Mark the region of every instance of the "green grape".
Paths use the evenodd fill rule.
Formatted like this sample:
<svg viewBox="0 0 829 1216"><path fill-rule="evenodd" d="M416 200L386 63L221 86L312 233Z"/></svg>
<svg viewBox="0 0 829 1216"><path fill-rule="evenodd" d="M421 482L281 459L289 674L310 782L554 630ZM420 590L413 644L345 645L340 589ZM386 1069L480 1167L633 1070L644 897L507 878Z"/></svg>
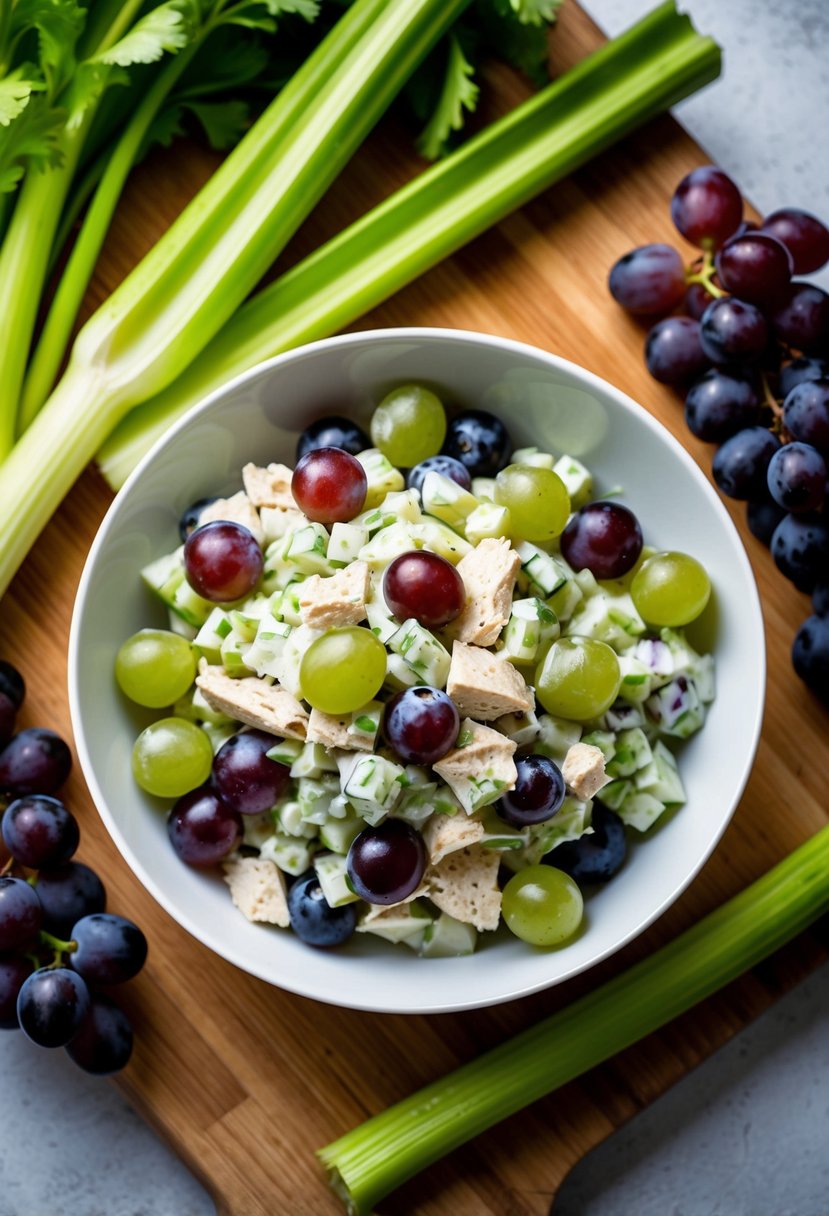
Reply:
<svg viewBox="0 0 829 1216"><path fill-rule="evenodd" d="M386 652L384 646L370 630L356 626L347 626L329 630L310 645L303 656L300 667L300 682L304 699L321 712L332 714L346 714L359 709L373 698L382 686L386 673Z"/></svg>
<svg viewBox="0 0 829 1216"><path fill-rule="evenodd" d="M661 552L649 557L638 570L631 584L630 591L635 607L645 622L650 625L675 627L684 626L697 618L705 608L710 597L711 585L709 577L702 565L695 558L680 552Z"/></svg>
<svg viewBox="0 0 829 1216"><path fill-rule="evenodd" d="M616 699L621 682L621 674L616 654L607 643L588 638L572 637L556 640L537 667L535 680L537 697L545 710L553 715L576 721L587 721L604 713Z"/></svg>
<svg viewBox="0 0 829 1216"><path fill-rule="evenodd" d="M434 392L417 385L403 385L391 391L377 407L372 417L370 431L373 444L396 466L410 467L439 452L445 438L447 424L443 405Z"/></svg>
<svg viewBox="0 0 829 1216"><path fill-rule="evenodd" d="M536 543L544 543L560 535L566 525L570 512L570 499L564 484L557 474L550 469L514 463L499 472L495 481L495 502L509 509L511 536Z"/></svg>
<svg viewBox="0 0 829 1216"><path fill-rule="evenodd" d="M529 944L537 946L556 946L571 938L579 928L583 917L583 899L580 889L568 874L549 865L535 865L518 872L508 882L503 891L503 913L506 924L513 934Z"/></svg>
<svg viewBox="0 0 829 1216"><path fill-rule="evenodd" d="M162 708L172 704L187 692L194 680L196 672L196 661L191 645L185 638L165 630L143 629L125 641L119 650L116 658L115 673L118 684L127 697L140 705L152 708Z"/></svg>
<svg viewBox="0 0 829 1216"><path fill-rule="evenodd" d="M148 726L137 738L133 748L132 759L133 775L138 785L147 792L158 797L177 798L203 784L210 774L213 760L213 751L208 737L202 729L193 723L179 718L164 718Z"/></svg>

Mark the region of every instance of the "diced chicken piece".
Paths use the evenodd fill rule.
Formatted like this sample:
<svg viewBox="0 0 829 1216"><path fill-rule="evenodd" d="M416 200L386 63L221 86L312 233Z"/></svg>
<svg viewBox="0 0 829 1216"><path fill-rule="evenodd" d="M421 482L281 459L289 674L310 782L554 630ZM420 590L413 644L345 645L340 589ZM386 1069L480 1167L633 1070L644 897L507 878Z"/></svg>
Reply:
<svg viewBox="0 0 829 1216"><path fill-rule="evenodd" d="M579 799L585 801L592 799L610 780L605 771L605 760L602 751L596 746L579 742L571 746L566 753L561 770L568 788Z"/></svg>
<svg viewBox="0 0 829 1216"><path fill-rule="evenodd" d="M450 854L441 862L428 870L429 898L441 910L460 922L473 925L479 931L497 930L501 909L501 893L497 882L500 859L498 852L478 845L471 845Z"/></svg>
<svg viewBox="0 0 829 1216"><path fill-rule="evenodd" d="M223 863L224 875L234 904L249 921L277 925L284 928L290 926L284 876L275 863L267 859L251 857L237 857Z"/></svg>
<svg viewBox="0 0 829 1216"><path fill-rule="evenodd" d="M199 526L218 520L227 520L240 524L249 530L261 546L264 541L264 533L257 510L244 491L240 491L226 499L218 499L204 508L199 516Z"/></svg>
<svg viewBox="0 0 829 1216"><path fill-rule="evenodd" d="M242 468L242 477L245 490L252 503L257 507L296 509L296 503L291 490L293 471L285 465L272 463L265 468L249 463Z"/></svg>
<svg viewBox="0 0 829 1216"><path fill-rule="evenodd" d="M457 566L466 590L466 604L461 614L447 629L447 636L482 647L493 645L509 619L514 585L521 562L520 556L505 539L486 538L480 541L473 550L463 556Z"/></svg>
<svg viewBox="0 0 829 1216"><path fill-rule="evenodd" d="M235 720L279 736L306 740L308 714L296 698L284 688L277 684L272 685L255 676L238 679L232 678L219 666L211 666L201 659L196 683L210 706Z"/></svg>
<svg viewBox="0 0 829 1216"><path fill-rule="evenodd" d="M338 626L357 624L366 617L366 606L370 585L368 564L363 561L355 561L333 575L325 577L314 575L302 582L299 588L300 613L303 624L322 630Z"/></svg>
<svg viewBox="0 0 829 1216"><path fill-rule="evenodd" d="M404 912L410 912L409 906L418 898L429 895L429 884L425 880L408 896L403 900L397 903L388 905L378 904L369 905L367 911L361 915L360 920L361 925L367 925L387 919L394 919L398 917Z"/></svg>
<svg viewBox="0 0 829 1216"><path fill-rule="evenodd" d="M479 820L456 814L452 816L436 813L431 816L422 829L422 834L427 847L431 865L437 865L450 854L480 841L484 833L483 825Z"/></svg>
<svg viewBox="0 0 829 1216"><path fill-rule="evenodd" d="M374 736L357 732L349 733L348 729L352 720L352 715L339 716L327 714L313 707L308 720L306 736L307 741L318 743L327 749L339 749L349 751L373 751Z"/></svg>
<svg viewBox="0 0 829 1216"><path fill-rule="evenodd" d="M533 698L523 677L508 659L477 646L455 641L453 646L446 691L456 704L461 713L479 720L490 721L508 713L523 713L533 708Z"/></svg>
<svg viewBox="0 0 829 1216"><path fill-rule="evenodd" d="M434 770L450 786L468 815L497 800L503 790L514 788L517 778L517 771L513 757L517 745L498 731L467 718L461 722L458 745L432 766Z"/></svg>

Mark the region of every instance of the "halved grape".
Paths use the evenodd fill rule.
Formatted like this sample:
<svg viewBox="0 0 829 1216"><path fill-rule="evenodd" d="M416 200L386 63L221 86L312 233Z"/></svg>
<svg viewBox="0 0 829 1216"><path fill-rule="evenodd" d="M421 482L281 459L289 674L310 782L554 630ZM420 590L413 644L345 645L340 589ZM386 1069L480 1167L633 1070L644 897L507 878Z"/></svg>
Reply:
<svg viewBox="0 0 829 1216"><path fill-rule="evenodd" d="M689 623L698 617L707 605L711 592L710 580L703 566L694 558L684 553L671 551L654 554L644 562L633 578L630 591L636 609L647 623L654 626L680 627Z"/></svg>
<svg viewBox="0 0 829 1216"><path fill-rule="evenodd" d="M517 872L507 883L503 891L503 913L506 924L513 934L529 944L542 947L558 946L574 936L581 924L583 917L583 899L578 886L569 875L549 865L534 865Z"/></svg>
<svg viewBox="0 0 829 1216"><path fill-rule="evenodd" d="M535 680L537 698L548 713L576 721L586 721L604 713L616 699L621 682L621 675L617 656L611 647L600 641L579 636L555 641L537 668Z"/></svg>
<svg viewBox="0 0 829 1216"><path fill-rule="evenodd" d="M376 408L371 421L371 440L394 465L409 468L438 453L446 435L447 423L443 405L435 393L420 385L402 385L391 391Z"/></svg>
<svg viewBox="0 0 829 1216"><path fill-rule="evenodd" d="M302 658L300 669L300 682L304 699L321 712L332 714L346 714L358 709L374 698L382 685L386 674L386 648L371 631L357 626L346 626L329 630L309 646Z"/></svg>
<svg viewBox="0 0 829 1216"><path fill-rule="evenodd" d="M116 679L124 694L138 704L152 708L162 708L172 704L186 693L195 678L196 662L192 647L186 639L169 631L147 628L139 631L123 643L117 654L115 668Z"/></svg>
<svg viewBox="0 0 829 1216"><path fill-rule="evenodd" d="M132 771L137 784L148 793L160 797L179 797L205 782L210 774L213 760L213 753L209 738L201 728L185 719L168 717L151 724L137 737L132 754Z"/></svg>
<svg viewBox="0 0 829 1216"><path fill-rule="evenodd" d="M497 474L495 486L495 501L509 509L511 533L514 537L536 543L544 543L560 535L570 514L570 497L560 477L550 469L522 464L511 464Z"/></svg>

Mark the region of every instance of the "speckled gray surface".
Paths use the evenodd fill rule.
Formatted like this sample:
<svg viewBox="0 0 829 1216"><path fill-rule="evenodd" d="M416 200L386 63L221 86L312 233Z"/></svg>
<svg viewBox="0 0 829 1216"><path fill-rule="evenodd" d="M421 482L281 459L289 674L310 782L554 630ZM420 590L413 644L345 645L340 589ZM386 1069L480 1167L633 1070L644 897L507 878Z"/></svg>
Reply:
<svg viewBox="0 0 829 1216"><path fill-rule="evenodd" d="M553 1210L558 1216L828 1216L829 1176L825 1151L829 1093L829 967L809 980L667 1095L592 1154L568 1179ZM0 1072L5 1100L0 1128L0 1216L208 1216L216 1210L208 1195L110 1085L79 1073L62 1052L39 1051L15 1033L0 1034ZM829 0L684 0L698 27L715 35L727 51L724 78L680 108L679 116L710 154L729 171L758 206L766 211L790 202L829 216L829 157L826 153L826 118L829 113ZM651 7L655 0L586 0L586 7L608 33L616 33Z"/></svg>

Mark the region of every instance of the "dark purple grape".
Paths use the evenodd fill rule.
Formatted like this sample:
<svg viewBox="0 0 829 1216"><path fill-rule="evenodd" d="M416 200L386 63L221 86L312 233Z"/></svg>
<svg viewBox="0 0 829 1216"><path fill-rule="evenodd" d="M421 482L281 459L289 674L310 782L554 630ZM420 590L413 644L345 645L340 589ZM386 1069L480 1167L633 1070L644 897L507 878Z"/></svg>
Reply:
<svg viewBox="0 0 829 1216"><path fill-rule="evenodd" d="M224 803L211 788L204 786L185 795L173 806L168 819L168 832L172 845L181 860L192 866L210 866L218 863L237 847L241 840L243 832L241 817Z"/></svg>
<svg viewBox="0 0 829 1216"><path fill-rule="evenodd" d="M105 910L106 894L104 886L97 874L85 864L75 861L71 861L66 864L50 870L40 870L35 887L43 909L43 928L59 938L64 940L71 936L72 927L84 916Z"/></svg>
<svg viewBox="0 0 829 1216"><path fill-rule="evenodd" d="M66 1048L67 1053L74 1063L86 1072L97 1076L109 1075L122 1070L130 1060L133 1044L133 1029L127 1014L107 996L96 994L92 997L89 1009L78 1031Z"/></svg>
<svg viewBox="0 0 829 1216"><path fill-rule="evenodd" d="M34 938L41 927L43 919L43 910L36 891L29 883L19 878L4 875L0 880L0 952L6 952L24 946Z"/></svg>
<svg viewBox="0 0 829 1216"><path fill-rule="evenodd" d="M418 686L398 692L386 705L383 720L383 731L387 741L404 763L431 765L442 757L455 745L459 730L459 715L456 705L444 691L427 686Z"/></svg>
<svg viewBox="0 0 829 1216"><path fill-rule="evenodd" d="M785 398L783 404L783 417L785 427L794 438L817 448L825 457L829 455L829 378L817 380L807 380L795 386Z"/></svg>
<svg viewBox="0 0 829 1216"><path fill-rule="evenodd" d="M469 471L463 463L453 457L441 453L427 458L422 461L409 470L406 482L408 488L422 492L422 486L428 472L435 472L449 478L466 490L471 489L471 476Z"/></svg>
<svg viewBox="0 0 829 1216"><path fill-rule="evenodd" d="M690 388L685 401L685 416L688 427L695 436L707 442L719 443L745 428L759 423L761 414L760 400L755 386L748 377L718 369L710 369Z"/></svg>
<svg viewBox="0 0 829 1216"><path fill-rule="evenodd" d="M31 728L18 732L0 754L0 790L14 797L32 794L52 794L57 791L67 778L72 764L71 752L62 738L54 732L43 728Z"/></svg>
<svg viewBox="0 0 829 1216"><path fill-rule="evenodd" d="M764 315L753 305L728 296L712 301L706 310L700 322L700 343L707 358L713 363L724 366L749 363L759 359L765 352L768 340L768 328Z"/></svg>
<svg viewBox="0 0 829 1216"><path fill-rule="evenodd" d="M296 457L297 462L310 451L328 447L339 448L355 456L372 446L368 436L356 423L344 417L335 415L322 418L311 424L301 433L297 442Z"/></svg>
<svg viewBox="0 0 829 1216"><path fill-rule="evenodd" d="M643 539L640 525L634 514L626 507L617 502L597 501L582 507L570 519L561 536L561 552L574 570L588 569L598 579L615 579L625 574L636 564L642 549Z"/></svg>
<svg viewBox="0 0 829 1216"><path fill-rule="evenodd" d="M806 352L824 349L829 341L829 295L818 287L809 283L797 281L791 283L784 293L771 316L771 320L778 337L789 346Z"/></svg>
<svg viewBox="0 0 829 1216"><path fill-rule="evenodd" d="M387 905L401 902L415 891L423 878L427 859L425 846L422 837L411 825L400 819L387 819L378 826L365 828L355 839L349 849L347 860L347 872L354 892L369 903Z"/></svg>
<svg viewBox="0 0 829 1216"><path fill-rule="evenodd" d="M684 296L686 286L684 264L678 251L669 245L656 243L637 248L624 255L612 267L609 277L609 290L614 299L627 311L640 315L664 315L672 311Z"/></svg>
<svg viewBox="0 0 829 1216"><path fill-rule="evenodd" d="M821 454L810 445L795 441L784 445L773 456L768 469L768 480L769 490L773 498L781 507L790 512L817 511L822 507L825 498L827 478L827 466Z"/></svg>
<svg viewBox="0 0 829 1216"><path fill-rule="evenodd" d="M715 482L723 493L735 499L760 500L767 495L767 469L773 456L780 446L780 440L763 426L753 426L740 431L725 441L715 454L712 464L712 471Z"/></svg>
<svg viewBox="0 0 829 1216"><path fill-rule="evenodd" d="M789 578L799 590L811 593L819 581L824 578L829 567L829 526L822 516L815 514L787 514L777 527L772 538L771 550L774 561L785 577Z"/></svg>
<svg viewBox="0 0 829 1216"><path fill-rule="evenodd" d="M698 322L713 298L703 283L692 283L687 286L684 298L684 307L687 314Z"/></svg>
<svg viewBox="0 0 829 1216"><path fill-rule="evenodd" d="M274 736L259 730L251 730L234 735L220 748L213 761L213 782L223 802L232 810L244 815L258 814L272 807L284 791L290 777L290 770L285 766L269 758L266 753L275 745Z"/></svg>
<svg viewBox="0 0 829 1216"><path fill-rule="evenodd" d="M251 531L236 522L218 520L209 522L195 529L187 539L184 549L184 565L187 581L197 594L212 602L231 602L250 594L261 577L263 566L262 550Z"/></svg>
<svg viewBox="0 0 829 1216"><path fill-rule="evenodd" d="M37 869L62 865L74 855L79 844L80 836L77 820L59 799L43 795L30 795L13 801L4 813L2 821L2 836L8 850L19 864Z"/></svg>
<svg viewBox="0 0 829 1216"><path fill-rule="evenodd" d="M824 581L819 582L812 592L812 603L815 614L822 617L829 615L829 577Z"/></svg>
<svg viewBox="0 0 829 1216"><path fill-rule="evenodd" d="M784 208L770 214L762 223L762 230L769 233L786 246L793 260L794 273L807 274L820 269L829 259L829 229L815 216L796 208Z"/></svg>
<svg viewBox="0 0 829 1216"><path fill-rule="evenodd" d="M16 709L13 703L5 693L0 692L0 746L5 745L10 739L14 733L16 721Z"/></svg>
<svg viewBox="0 0 829 1216"><path fill-rule="evenodd" d="M795 637L792 650L792 660L795 671L815 695L829 706L829 616L814 615L806 619Z"/></svg>
<svg viewBox="0 0 829 1216"><path fill-rule="evenodd" d="M199 526L199 520L202 513L205 509L217 500L217 495L198 499L185 509L180 518L178 527L180 537L183 543L186 542L191 533Z"/></svg>
<svg viewBox="0 0 829 1216"><path fill-rule="evenodd" d="M295 880L288 892L287 902L291 927L300 939L307 944L320 948L332 948L343 944L353 935L357 922L357 910L355 902L332 907L327 903L315 872L311 870Z"/></svg>
<svg viewBox="0 0 829 1216"><path fill-rule="evenodd" d="M651 375L658 381L668 384L681 384L696 378L708 367L709 362L702 349L700 341L700 323L689 317L678 316L666 318L656 323L648 333L645 346L645 361Z"/></svg>
<svg viewBox="0 0 829 1216"><path fill-rule="evenodd" d="M813 381L821 379L829 379L829 362L815 357L799 357L786 363L780 368L779 379L779 395L784 398L799 384L805 381Z"/></svg>
<svg viewBox="0 0 829 1216"><path fill-rule="evenodd" d="M552 818L561 808L566 792L565 782L560 769L551 759L541 755L531 755L518 758L516 762L517 776L514 789L505 793L496 804L497 813L506 823L520 828L525 826L544 822Z"/></svg>
<svg viewBox="0 0 829 1216"><path fill-rule="evenodd" d="M791 258L785 246L773 237L763 232L753 232L728 240L716 254L716 269L723 288L744 301L760 305L771 303L779 299L790 282L792 270Z"/></svg>
<svg viewBox="0 0 829 1216"><path fill-rule="evenodd" d="M89 991L82 977L66 967L35 970L25 981L20 990L17 1003L17 1014L21 1028L31 1040L40 1046L50 1048L65 1046L77 1033L90 1006Z"/></svg>
<svg viewBox="0 0 829 1216"><path fill-rule="evenodd" d="M493 477L507 465L512 451L512 444L508 431L499 418L484 410L467 410L450 420L442 452L462 462L472 477Z"/></svg>
<svg viewBox="0 0 829 1216"><path fill-rule="evenodd" d="M0 1029L17 1029L19 1025L17 1014L17 1000L21 987L33 970L32 962L23 957L12 955L0 956Z"/></svg>
<svg viewBox="0 0 829 1216"><path fill-rule="evenodd" d="M423 550L414 550L399 555L389 565L383 578L383 597L394 615L401 621L413 618L428 628L439 628L457 618L463 610L466 600L466 595L463 581L455 566L438 554Z"/></svg>
<svg viewBox="0 0 829 1216"><path fill-rule="evenodd" d="M120 916L106 913L96 913L82 917L72 928L72 939L78 947L69 957L70 967L93 985L109 985L129 981L142 969L147 957L147 941L141 929L132 922Z"/></svg>
<svg viewBox="0 0 829 1216"><path fill-rule="evenodd" d="M739 190L734 182L716 166L708 165L694 170L684 177L675 190L671 203L671 217L678 230L687 240L701 248L711 250L723 243L738 227L742 219L743 203Z"/></svg>
<svg viewBox="0 0 829 1216"><path fill-rule="evenodd" d="M769 499L764 501L748 502L747 507L747 521L749 529L756 538L769 548L775 529L787 513L773 501Z"/></svg>
<svg viewBox="0 0 829 1216"><path fill-rule="evenodd" d="M10 699L16 710L19 710L25 697L25 683L23 677L13 665L4 660L0 660L0 692Z"/></svg>
<svg viewBox="0 0 829 1216"><path fill-rule="evenodd" d="M625 859L627 846L624 824L618 815L598 802L594 802L591 814L592 834L585 834L576 840L566 841L559 845L544 857L543 861L569 874L577 883L608 882L620 869Z"/></svg>

